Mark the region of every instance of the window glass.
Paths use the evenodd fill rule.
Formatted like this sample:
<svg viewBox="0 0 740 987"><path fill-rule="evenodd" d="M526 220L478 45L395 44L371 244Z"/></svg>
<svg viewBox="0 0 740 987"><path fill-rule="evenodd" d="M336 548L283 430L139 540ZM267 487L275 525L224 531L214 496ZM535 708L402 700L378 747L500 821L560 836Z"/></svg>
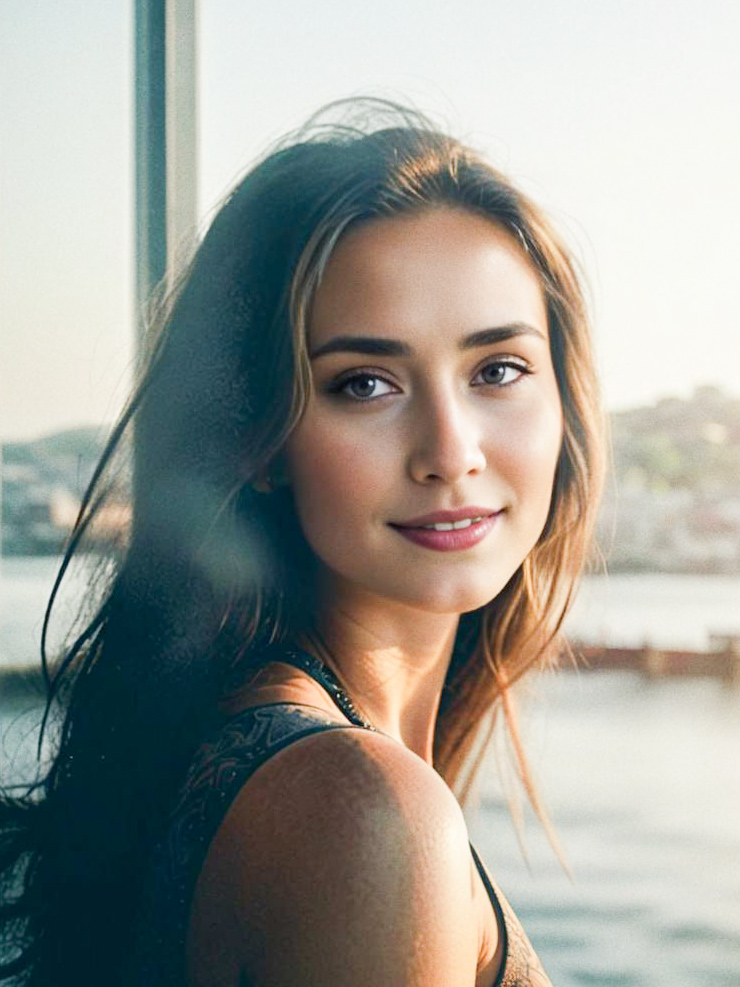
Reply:
<svg viewBox="0 0 740 987"><path fill-rule="evenodd" d="M133 336L132 313L133 150L132 145L132 5L125 0L95 4L82 0L26 0L0 4L0 305L0 435L4 440L33 438L49 432L114 419L127 389Z"/></svg>

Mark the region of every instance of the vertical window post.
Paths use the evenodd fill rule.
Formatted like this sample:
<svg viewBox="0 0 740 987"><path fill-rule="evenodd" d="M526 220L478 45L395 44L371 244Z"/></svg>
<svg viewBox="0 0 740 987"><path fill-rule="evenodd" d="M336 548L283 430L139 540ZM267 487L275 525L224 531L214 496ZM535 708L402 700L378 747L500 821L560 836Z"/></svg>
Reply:
<svg viewBox="0 0 740 987"><path fill-rule="evenodd" d="M140 349L152 292L157 286L170 287L168 281L179 258L187 253L195 236L197 220L196 0L135 0L135 74L136 288L137 342Z"/></svg>

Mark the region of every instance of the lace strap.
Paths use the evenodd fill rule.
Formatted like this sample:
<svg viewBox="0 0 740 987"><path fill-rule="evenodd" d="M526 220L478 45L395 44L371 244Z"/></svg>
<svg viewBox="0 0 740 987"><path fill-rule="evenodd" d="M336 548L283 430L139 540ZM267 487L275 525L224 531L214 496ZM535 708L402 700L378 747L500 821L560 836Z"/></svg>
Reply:
<svg viewBox="0 0 740 987"><path fill-rule="evenodd" d="M319 684L323 687L335 704L352 724L377 732L377 728L362 717L334 674L324 662L302 649L291 647L281 647L276 652L273 660L285 663L304 671Z"/></svg>

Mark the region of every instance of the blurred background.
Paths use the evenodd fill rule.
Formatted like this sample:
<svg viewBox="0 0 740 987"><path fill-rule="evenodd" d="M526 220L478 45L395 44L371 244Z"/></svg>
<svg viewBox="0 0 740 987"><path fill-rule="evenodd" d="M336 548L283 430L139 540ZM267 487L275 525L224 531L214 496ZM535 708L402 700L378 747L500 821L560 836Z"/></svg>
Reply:
<svg viewBox="0 0 740 987"><path fill-rule="evenodd" d="M568 625L583 657L580 669L538 679L523 697L528 746L575 875L571 884L531 823L527 825L528 866L518 849L493 760L485 769L470 832L526 925L555 984L649 987L740 984L740 340L736 281L740 263L740 59L740 9L734 0L556 0L392 0L253 4L238 0L192 0L190 79L196 110L189 120L192 229L180 230L185 239L203 228L229 186L271 142L330 99L363 93L410 102L488 156L545 206L578 255L590 285L605 400L613 424L614 460L600 531L610 573L587 576ZM57 559L102 442L130 387L137 323L135 96L136 37L134 0L0 0L0 439L2 443L2 556L0 560L0 764L3 779L27 776L33 741L33 700L24 688L25 669L37 664L40 626Z"/></svg>

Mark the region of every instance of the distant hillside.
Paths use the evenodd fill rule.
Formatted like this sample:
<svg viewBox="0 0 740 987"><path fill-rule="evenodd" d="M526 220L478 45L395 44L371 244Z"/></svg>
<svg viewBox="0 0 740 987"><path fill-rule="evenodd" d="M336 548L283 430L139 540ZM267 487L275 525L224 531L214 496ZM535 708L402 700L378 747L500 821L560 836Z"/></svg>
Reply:
<svg viewBox="0 0 740 987"><path fill-rule="evenodd" d="M82 426L42 437L29 444L40 455L54 456L65 455L75 455L85 458L94 458L99 455L109 430L109 426Z"/></svg>
<svg viewBox="0 0 740 987"><path fill-rule="evenodd" d="M613 414L612 429L614 471L609 482L600 526L611 569L740 573L740 399L729 397L715 387L701 387L687 400L672 398L659 401L656 405Z"/></svg>
<svg viewBox="0 0 740 987"><path fill-rule="evenodd" d="M691 399L663 399L654 406L625 411L612 416L615 473L620 485L639 486L659 492L667 490L683 490L698 494L723 494L740 497L740 399L728 397L715 387L698 388Z"/></svg>
<svg viewBox="0 0 740 987"><path fill-rule="evenodd" d="M14 441L6 441L2 443L4 457L22 455L24 450L32 449L40 453L55 454L82 453L102 444L101 437L105 435L108 430L108 426L88 425L51 433L34 440Z"/></svg>
<svg viewBox="0 0 740 987"><path fill-rule="evenodd" d="M91 479L105 440L107 428L93 426L68 430L28 442L7 442L2 447L2 553L8 555L23 555L56 554L62 549L78 511L80 500Z"/></svg>
<svg viewBox="0 0 740 987"><path fill-rule="evenodd" d="M2 459L4 475L11 467L31 467L40 482L57 485L80 497L91 477L108 433L108 426L85 426L54 433L28 442L7 442L2 445Z"/></svg>

